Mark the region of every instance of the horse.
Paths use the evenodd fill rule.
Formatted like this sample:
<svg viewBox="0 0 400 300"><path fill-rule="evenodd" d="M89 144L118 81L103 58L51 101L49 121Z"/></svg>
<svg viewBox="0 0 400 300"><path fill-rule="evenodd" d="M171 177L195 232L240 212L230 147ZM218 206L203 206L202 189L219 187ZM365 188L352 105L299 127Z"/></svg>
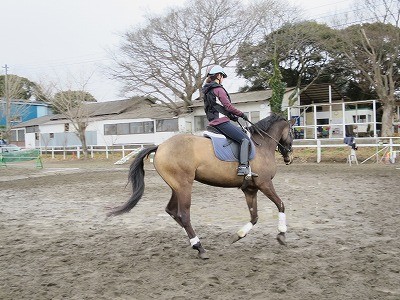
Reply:
<svg viewBox="0 0 400 300"><path fill-rule="evenodd" d="M212 186L228 188L240 188L244 193L250 215L250 221L241 228L232 238L232 243L244 238L258 221L257 202L257 192L260 191L274 203L279 211L278 230L277 240L281 245L286 245L285 236L287 229L284 204L276 192L272 182L277 170L275 151L279 151L287 165L293 162L292 145L293 140L292 123L276 113L253 124L247 128L256 149L255 157L250 161L251 170L258 174L258 177L252 177L247 180L242 176L237 176L237 171L238 162L230 162L219 160L215 155L211 140L207 137L190 134L177 134L158 145L148 147L139 152L130 166L129 173L129 180L132 184L132 195L126 203L111 210L106 216L115 216L128 212L138 203L144 192L144 159L154 152L153 164L157 172L173 191L165 210L187 233L191 247L197 250L200 258L205 259L209 257L191 225L190 215L192 184L196 181Z"/></svg>

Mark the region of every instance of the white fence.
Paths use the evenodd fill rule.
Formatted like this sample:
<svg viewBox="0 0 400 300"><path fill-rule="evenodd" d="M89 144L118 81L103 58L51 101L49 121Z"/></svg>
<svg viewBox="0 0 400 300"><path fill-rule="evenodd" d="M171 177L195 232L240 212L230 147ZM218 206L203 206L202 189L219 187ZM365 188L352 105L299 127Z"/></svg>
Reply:
<svg viewBox="0 0 400 300"><path fill-rule="evenodd" d="M129 144L127 145L100 146L88 146L88 153L91 158L94 158L94 154L96 153L100 154L104 154L107 159L109 158L110 154L121 153L121 159L133 151L154 144ZM40 150L41 154L50 154L53 159L59 154L63 156L63 159L66 159L67 155L71 155L75 156L79 159L83 153L81 146L67 147L53 147L41 147Z"/></svg>
<svg viewBox="0 0 400 300"><path fill-rule="evenodd" d="M363 163L375 157L377 162L380 160L379 155L383 153L389 155L390 162L394 163L399 155L400 151L400 137L382 137L378 138L354 138L358 148L367 147L375 147L377 152L360 163ZM320 163L322 159L322 149L325 148L342 148L342 147L350 149L351 147L344 143L342 138L335 139L322 139L298 140L294 140L293 148L312 148L317 150L317 163Z"/></svg>
<svg viewBox="0 0 400 300"><path fill-rule="evenodd" d="M400 138L392 137L386 138L368 138L370 139L356 138L355 140L359 148L366 147L376 147L376 153L361 163L362 163L375 157L378 163L379 155L388 154L391 162L395 162L400 156ZM307 148L316 149L317 155L316 161L320 163L322 159L322 148L346 148L350 149L351 147L345 144L341 138L336 139L326 139L294 140L293 148ZM122 159L128 155L133 151L153 144L129 144L127 145L99 146L88 146L88 155L93 159L95 154L104 154L107 160L111 154L120 153L120 158ZM82 148L74 146L76 147L44 147L40 148L41 154L51 154L52 159L61 154L65 160L69 154L80 158L82 154Z"/></svg>

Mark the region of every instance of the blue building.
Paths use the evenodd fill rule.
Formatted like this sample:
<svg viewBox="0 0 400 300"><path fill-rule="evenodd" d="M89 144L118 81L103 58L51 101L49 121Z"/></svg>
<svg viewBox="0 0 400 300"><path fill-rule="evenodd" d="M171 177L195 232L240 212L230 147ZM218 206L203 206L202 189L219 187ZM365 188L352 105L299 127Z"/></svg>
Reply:
<svg viewBox="0 0 400 300"><path fill-rule="evenodd" d="M22 100L12 100L11 105L11 111L10 115L11 121L11 126L14 127L20 123L24 122L40 117L52 114L51 108L48 104L41 102ZM3 98L0 101L0 130L6 126L6 113L7 107L6 102ZM23 133L19 134L19 131L13 131L9 142L18 143L19 142L23 142Z"/></svg>
<svg viewBox="0 0 400 300"><path fill-rule="evenodd" d="M12 126L32 119L51 114L51 110L48 104L41 102L30 102L22 100L13 100L11 103L11 118ZM2 99L0 102L0 126L6 126L6 102Z"/></svg>

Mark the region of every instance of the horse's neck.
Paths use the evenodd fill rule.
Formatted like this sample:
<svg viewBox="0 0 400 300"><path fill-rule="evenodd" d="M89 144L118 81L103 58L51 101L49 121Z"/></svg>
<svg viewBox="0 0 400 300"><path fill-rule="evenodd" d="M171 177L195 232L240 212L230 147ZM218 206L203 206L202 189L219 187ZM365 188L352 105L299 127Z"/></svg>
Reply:
<svg viewBox="0 0 400 300"><path fill-rule="evenodd" d="M271 146L275 149L279 142L281 138L286 125L284 122L279 122L279 124L275 124L277 125L272 127L267 131L267 134L263 134L262 136L257 135L258 138L257 138L256 142L260 144L264 144L264 143Z"/></svg>

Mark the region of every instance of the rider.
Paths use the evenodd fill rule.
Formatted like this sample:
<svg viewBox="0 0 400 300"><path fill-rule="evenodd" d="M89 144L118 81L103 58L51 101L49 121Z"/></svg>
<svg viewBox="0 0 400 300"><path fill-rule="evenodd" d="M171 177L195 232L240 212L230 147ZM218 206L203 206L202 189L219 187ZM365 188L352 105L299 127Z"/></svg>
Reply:
<svg viewBox="0 0 400 300"><path fill-rule="evenodd" d="M248 175L257 177L258 175L254 173L250 173L249 163L250 139L240 128L230 123L230 120L237 121L239 116L246 121L249 121L246 115L232 105L229 94L222 85L222 82L227 76L222 67L218 65L214 65L209 70L207 74L206 84L203 86L202 90L204 101L204 107L209 124L220 132L240 145L239 162L237 175L240 176L249 176Z"/></svg>

